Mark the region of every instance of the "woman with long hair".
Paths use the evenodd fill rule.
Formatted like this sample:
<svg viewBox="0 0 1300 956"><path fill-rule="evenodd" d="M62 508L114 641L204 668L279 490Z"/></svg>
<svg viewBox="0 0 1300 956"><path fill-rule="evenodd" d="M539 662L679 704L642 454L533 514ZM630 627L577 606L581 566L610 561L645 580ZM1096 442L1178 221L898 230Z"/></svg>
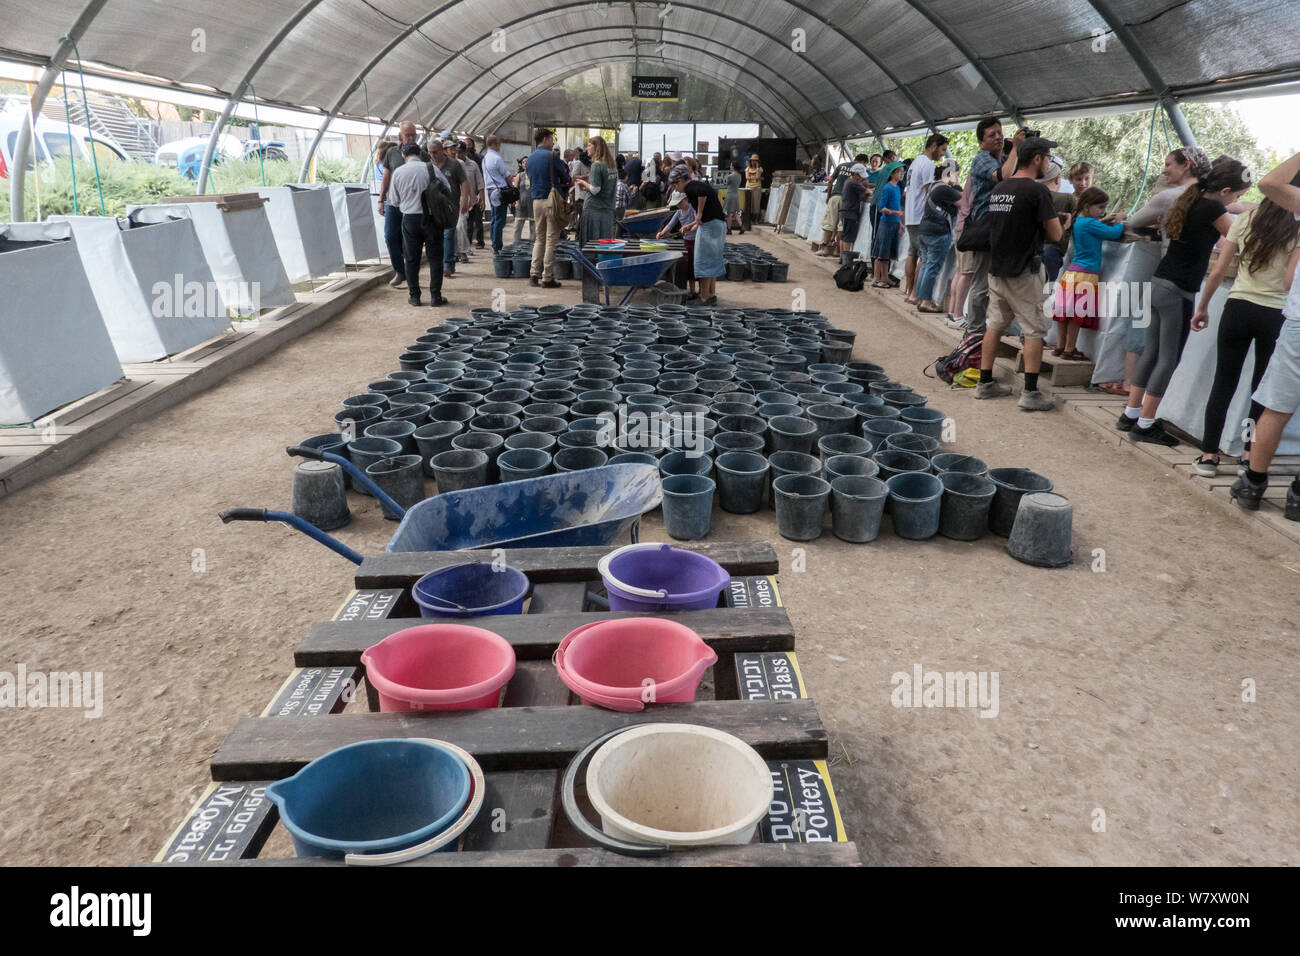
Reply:
<svg viewBox="0 0 1300 956"><path fill-rule="evenodd" d="M1169 152L1165 158L1162 172L1156 182L1156 189L1147 202L1127 220L1127 229L1134 231L1153 229L1160 233L1170 208L1180 195L1200 177L1209 173L1212 163L1207 154L1197 147L1180 147ZM1135 323L1136 315L1130 314L1126 319L1125 350L1125 380L1101 383L1099 387L1112 394L1127 395L1146 340L1146 328ZM1159 250L1148 244L1136 244L1132 253L1138 266L1144 265L1137 257L1147 255L1149 263L1129 277L1132 282L1147 283L1168 245L1162 232Z"/></svg>
<svg viewBox="0 0 1300 956"><path fill-rule="evenodd" d="M1287 298L1283 307L1285 319L1273 354L1262 379L1251 398L1263 408L1258 420L1247 468L1230 490L1230 498L1246 510L1258 510L1269 483L1268 471L1280 442L1284 429L1300 406L1300 266L1292 274ZM1300 152L1274 169L1260 180L1259 187L1264 196L1296 217L1300 217ZM1287 520L1300 521L1300 475L1288 484L1284 514Z"/></svg>
<svg viewBox="0 0 1300 956"><path fill-rule="evenodd" d="M614 210L617 187L617 165L615 157L605 140L600 135L590 137L586 145L586 152L592 162L587 173L574 176L577 189L586 193L578 228L580 248L600 239L610 239L614 237Z"/></svg>
<svg viewBox="0 0 1300 956"><path fill-rule="evenodd" d="M1272 355L1284 321L1283 310L1292 277L1300 261L1300 223L1291 212L1266 198L1259 207L1238 216L1219 248L1219 258L1206 282L1190 326L1194 332L1206 329L1209 323L1208 304L1230 270L1234 258L1239 256L1236 279L1226 301L1218 329L1216 368L1211 392L1206 405L1201 445L1203 453L1194 464L1198 473L1214 478L1220 459L1220 448L1229 405L1238 387L1248 351L1254 345L1251 391L1256 390ZM1242 422L1245 450L1240 460L1247 467L1253 427L1263 410L1259 402L1252 400L1248 423ZM1300 175L1291 184L1300 186Z"/></svg>
<svg viewBox="0 0 1300 956"><path fill-rule="evenodd" d="M1155 423L1159 405L1177 365L1195 307L1196 295L1202 284L1214 245L1230 230L1232 219L1225 208L1249 188L1254 176L1243 163L1226 155L1216 160L1208 173L1186 188L1171 207L1163 230L1171 242L1152 279L1149 305L1150 325L1141 357L1133 376L1128 402L1116 426L1138 441L1174 447L1179 441Z"/></svg>

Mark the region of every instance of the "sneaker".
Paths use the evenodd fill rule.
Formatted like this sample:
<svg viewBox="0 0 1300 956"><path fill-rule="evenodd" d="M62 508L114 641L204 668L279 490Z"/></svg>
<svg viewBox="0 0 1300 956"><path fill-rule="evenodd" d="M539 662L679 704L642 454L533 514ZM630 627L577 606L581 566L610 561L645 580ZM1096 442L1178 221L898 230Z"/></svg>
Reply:
<svg viewBox="0 0 1300 956"><path fill-rule="evenodd" d="M1122 411L1116 423L1116 428L1121 431L1127 432L1132 430L1137 423L1137 419L1128 417Z"/></svg>
<svg viewBox="0 0 1300 956"><path fill-rule="evenodd" d="M947 328L962 331L967 330L968 324L965 318L961 318L948 315L945 320L945 324Z"/></svg>
<svg viewBox="0 0 1300 956"><path fill-rule="evenodd" d="M1300 521L1300 494L1297 494L1294 482L1288 486L1284 516L1287 520L1296 521Z"/></svg>
<svg viewBox="0 0 1300 956"><path fill-rule="evenodd" d="M1217 476L1219 461L1211 456L1205 455L1201 455L1194 463L1194 468L1197 474L1206 477L1212 478Z"/></svg>
<svg viewBox="0 0 1300 956"><path fill-rule="evenodd" d="M1135 423L1129 430L1130 439L1136 442L1152 443L1169 447L1176 447L1179 443L1178 439L1166 432L1158 422L1147 428L1143 428Z"/></svg>
<svg viewBox="0 0 1300 956"><path fill-rule="evenodd" d="M408 296L408 305L413 307L417 307L421 305L421 300L419 296Z"/></svg>
<svg viewBox="0 0 1300 956"><path fill-rule="evenodd" d="M405 286L407 283L405 276L396 275L389 281L388 285L395 288Z"/></svg>
<svg viewBox="0 0 1300 956"><path fill-rule="evenodd" d="M529 282L531 286L540 286L541 282L540 278L537 276L530 276Z"/></svg>
<svg viewBox="0 0 1300 956"><path fill-rule="evenodd" d="M982 382L977 385L975 391L975 399L988 399L1009 396L1012 392L1011 388L999 383L995 381Z"/></svg>
<svg viewBox="0 0 1300 956"><path fill-rule="evenodd" d="M1018 407L1023 410L1030 411L1044 411L1055 410L1056 406L1053 400L1047 396L1039 389L1023 391L1018 402Z"/></svg>
<svg viewBox="0 0 1300 956"><path fill-rule="evenodd" d="M1246 510L1255 511L1259 510L1261 500L1268 486L1267 480L1258 484L1251 481L1248 476L1242 475L1229 490L1230 500L1236 501L1238 506ZM1288 513L1290 508L1292 493L1289 488L1288 495Z"/></svg>
<svg viewBox="0 0 1300 956"><path fill-rule="evenodd" d="M541 287L551 289L562 287L561 283L553 279L549 279L541 283Z"/></svg>

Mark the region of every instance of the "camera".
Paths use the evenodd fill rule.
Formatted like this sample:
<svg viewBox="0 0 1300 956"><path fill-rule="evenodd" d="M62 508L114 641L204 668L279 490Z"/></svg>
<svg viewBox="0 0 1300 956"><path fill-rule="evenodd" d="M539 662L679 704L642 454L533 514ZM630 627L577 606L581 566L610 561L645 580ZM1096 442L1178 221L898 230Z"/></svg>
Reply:
<svg viewBox="0 0 1300 956"><path fill-rule="evenodd" d="M1038 130L1032 129L1028 127L1021 127L1021 129L1025 134L1026 138L1035 137L1040 137L1042 133Z"/></svg>

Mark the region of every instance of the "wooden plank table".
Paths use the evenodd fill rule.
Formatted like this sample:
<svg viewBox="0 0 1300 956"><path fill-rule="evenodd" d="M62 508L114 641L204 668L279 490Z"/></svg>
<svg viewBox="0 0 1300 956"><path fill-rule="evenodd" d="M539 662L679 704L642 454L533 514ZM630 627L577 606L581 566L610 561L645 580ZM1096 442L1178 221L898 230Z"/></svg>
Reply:
<svg viewBox="0 0 1300 956"><path fill-rule="evenodd" d="M473 753L485 772L485 808L464 835L461 853L433 854L412 866L718 865L857 865L857 856L836 811L827 818L798 809L793 794L811 794L835 807L828 774L829 740L816 709L799 680L796 692L783 690L786 673L796 672L793 626L775 588L776 554L768 543L698 542L683 546L710 555L736 576L725 593L729 607L660 615L690 626L719 653L712 677L717 699L659 705L631 714L582 705L561 681L549 657L565 634L590 621L637 614L587 611L588 589L596 577L595 564L610 548L511 550L505 560L529 574L534 584L528 615L471 619L505 636L516 649L517 666L498 709L396 713L358 712L355 707L320 720L285 720L292 707L269 708L260 717L240 719L210 761L216 793L260 793L269 782L292 774L314 759L346 743L390 737L434 737L452 742ZM761 829L763 842L674 853L662 859L636 860L588 845L560 810L559 783L562 770L589 741L616 727L673 720L714 727L744 739L769 762L779 799ZM304 683L303 675L338 668L361 675L361 651L397 630L428 621L394 614L411 613L409 586L427 570L467 560L492 560L491 552L464 552L374 556L356 572L359 588L381 581L384 591L360 590L345 600L332 621L313 625L294 654L302 669L285 686L286 691ZM220 857L223 863L283 866L342 866L342 860L254 859L276 821L273 807L261 808L256 842ZM167 858L178 862L217 862L211 855L180 853ZM753 675L760 671L768 678L761 693Z"/></svg>

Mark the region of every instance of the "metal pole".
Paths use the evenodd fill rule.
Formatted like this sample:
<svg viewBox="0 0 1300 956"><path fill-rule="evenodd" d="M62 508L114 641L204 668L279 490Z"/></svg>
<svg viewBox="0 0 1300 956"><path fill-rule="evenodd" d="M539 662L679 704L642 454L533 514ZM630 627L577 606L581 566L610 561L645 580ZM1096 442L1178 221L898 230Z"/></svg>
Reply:
<svg viewBox="0 0 1300 956"><path fill-rule="evenodd" d="M34 159L32 152L35 117L40 114L49 92L60 73L77 40L81 38L91 23L106 4L108 0L91 0L63 38L44 70L29 101L29 108L20 128L13 152L14 163L10 175L11 216L14 222L25 220L24 197L25 177L27 162Z"/></svg>
<svg viewBox="0 0 1300 956"><path fill-rule="evenodd" d="M323 0L307 0L269 41L249 68L228 99L209 137L200 169L196 193L201 196L205 193L209 172L222 131L261 67L290 33Z"/></svg>

